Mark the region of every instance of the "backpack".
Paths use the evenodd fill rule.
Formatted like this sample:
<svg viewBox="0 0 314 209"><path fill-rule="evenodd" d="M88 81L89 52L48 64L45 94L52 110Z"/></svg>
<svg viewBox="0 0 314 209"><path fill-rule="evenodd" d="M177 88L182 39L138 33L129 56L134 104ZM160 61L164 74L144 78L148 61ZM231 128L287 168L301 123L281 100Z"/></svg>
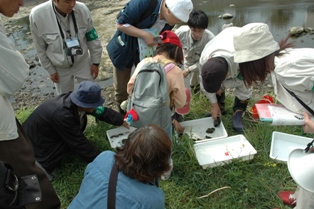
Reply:
<svg viewBox="0 0 314 209"><path fill-rule="evenodd" d="M134 109L138 116L138 121L132 121L132 126L138 128L147 125L151 124L155 124L164 129L165 129L171 125L171 111L169 106L170 104L168 93L168 90L166 74L164 67L169 64L173 64L171 60L156 61L151 58L146 58L143 65L139 71L135 79L131 97L128 103L128 111Z"/></svg>

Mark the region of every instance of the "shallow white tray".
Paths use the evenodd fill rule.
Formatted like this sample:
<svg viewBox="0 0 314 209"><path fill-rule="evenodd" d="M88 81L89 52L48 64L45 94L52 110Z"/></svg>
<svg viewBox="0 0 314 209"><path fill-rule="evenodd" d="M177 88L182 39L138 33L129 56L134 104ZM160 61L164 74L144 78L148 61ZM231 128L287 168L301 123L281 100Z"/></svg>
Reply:
<svg viewBox="0 0 314 209"><path fill-rule="evenodd" d="M195 140L195 143L200 143L213 140L227 137L228 135L222 121L221 123L218 127L214 127L213 121L213 117L207 117L205 118L200 119L185 121L180 123L181 125L184 129L184 133L186 133L192 139L202 139L200 140ZM206 133L207 128L215 128L214 132L212 133ZM207 140L206 136L210 136L212 138L208 139Z"/></svg>
<svg viewBox="0 0 314 209"><path fill-rule="evenodd" d="M112 148L120 147L122 144L122 140L127 139L128 135L135 130L137 129L135 128L130 126L130 129L128 129L122 126L119 127L114 129L107 130L106 133L109 141Z"/></svg>
<svg viewBox="0 0 314 209"><path fill-rule="evenodd" d="M270 153L270 158L274 159L280 162L287 162L290 152L298 148L305 149L308 143L312 141L314 139L290 134L279 132L274 131L272 134L272 139Z"/></svg>
<svg viewBox="0 0 314 209"><path fill-rule="evenodd" d="M221 166L227 163L231 163L233 159L242 159L243 161L253 159L257 152L254 148L244 136L240 134L241 135L237 135L217 140L209 141L202 143L194 144L194 148L197 160L200 165L205 169L209 167L214 168L212 167Z"/></svg>

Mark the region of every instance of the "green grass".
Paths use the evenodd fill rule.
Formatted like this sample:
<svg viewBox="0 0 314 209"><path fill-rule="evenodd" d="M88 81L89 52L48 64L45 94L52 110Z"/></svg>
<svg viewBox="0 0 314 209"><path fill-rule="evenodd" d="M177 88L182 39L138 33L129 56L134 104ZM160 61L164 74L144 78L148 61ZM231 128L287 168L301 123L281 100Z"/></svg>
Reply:
<svg viewBox="0 0 314 209"><path fill-rule="evenodd" d="M302 127L298 126L271 126L266 123L255 121L248 112L243 119L246 126L245 136L257 151L257 153L252 160L247 161L233 160L233 162L219 167L209 168L205 170L199 165L196 159L193 147L193 140L184 137L179 139L175 133L173 137L173 153L174 169L171 178L167 181L161 181L160 186L166 194L166 209L179 209L183 208L190 209L198 208L229 209L248 209L257 208L264 209L277 207L283 209L287 208L277 196L277 192L281 190L295 190L296 186L288 171L287 165L276 161L269 157L271 142L271 136L273 131L277 131L310 137L311 136L303 133ZM77 193L79 189L86 165L79 157L73 154L70 154L63 160L60 175L53 181L53 185L60 198L62 204L62 208L66 208ZM90 117L89 123L85 132L85 134L93 144L101 150L107 150L111 148L106 136L106 130L113 128L115 127L102 122L96 123L94 119ZM201 94L196 94L193 98L191 104L191 113L185 117L185 121L200 118L210 111L210 105L207 99ZM227 115L222 118L222 120L229 136L237 135L232 128L232 111L233 97L227 96L226 100L227 110ZM33 109L18 111L17 117L22 122ZM205 195L215 190L224 187L230 187L215 192L207 197L199 199L198 197ZM254 104L254 101L250 101L249 108Z"/></svg>

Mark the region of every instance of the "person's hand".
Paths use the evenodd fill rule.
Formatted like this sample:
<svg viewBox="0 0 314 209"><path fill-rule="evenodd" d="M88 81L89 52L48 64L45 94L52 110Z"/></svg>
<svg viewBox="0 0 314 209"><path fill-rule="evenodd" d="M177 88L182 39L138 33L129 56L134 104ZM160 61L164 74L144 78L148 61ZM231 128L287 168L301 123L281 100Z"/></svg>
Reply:
<svg viewBox="0 0 314 209"><path fill-rule="evenodd" d="M307 133L314 133L314 121L310 119L309 114L306 112L302 113L304 114L304 119L305 123L303 127L304 132Z"/></svg>
<svg viewBox="0 0 314 209"><path fill-rule="evenodd" d="M183 70L184 79L185 78L190 74L190 73L189 69L187 69Z"/></svg>
<svg viewBox="0 0 314 209"><path fill-rule="evenodd" d="M91 67L91 74L94 80L98 77L99 69L99 67L95 65L92 64Z"/></svg>
<svg viewBox="0 0 314 209"><path fill-rule="evenodd" d="M129 129L129 125L125 120L122 125L123 126L128 129Z"/></svg>
<svg viewBox="0 0 314 209"><path fill-rule="evenodd" d="M59 77L57 72L55 73L50 75L50 79L55 83L58 83L59 81Z"/></svg>
<svg viewBox="0 0 314 209"><path fill-rule="evenodd" d="M218 119L216 118L221 116L220 106L219 108L218 102L215 103L214 104L213 102L211 112L213 120L214 119Z"/></svg>
<svg viewBox="0 0 314 209"><path fill-rule="evenodd" d="M174 120L173 118L172 123L174 126L177 133L183 133L184 131L184 129L179 122L175 119Z"/></svg>
<svg viewBox="0 0 314 209"><path fill-rule="evenodd" d="M146 44L149 46L151 46L151 47L156 45L156 42L154 41L154 37L151 33L144 31L146 32L143 38L144 39Z"/></svg>

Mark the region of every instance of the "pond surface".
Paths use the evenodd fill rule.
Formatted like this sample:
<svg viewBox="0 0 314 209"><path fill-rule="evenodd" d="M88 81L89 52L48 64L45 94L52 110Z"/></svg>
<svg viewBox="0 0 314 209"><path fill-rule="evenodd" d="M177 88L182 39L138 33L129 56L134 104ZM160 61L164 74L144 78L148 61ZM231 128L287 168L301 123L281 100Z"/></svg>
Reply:
<svg viewBox="0 0 314 209"><path fill-rule="evenodd" d="M224 20L218 18L218 16L227 13L233 14L233 19L231 20L234 26L238 26L240 27L248 23L256 22L260 22L268 24L271 31L277 41L281 40L287 36L290 28L296 26L309 27L314 28L314 0L237 0L230 1L232 0L193 0L194 8L203 10L209 16L209 25L208 29L216 35L222 30L222 26L227 22ZM314 48L314 35L307 35L293 39L297 47L309 47ZM234 5L233 7L229 5Z"/></svg>

